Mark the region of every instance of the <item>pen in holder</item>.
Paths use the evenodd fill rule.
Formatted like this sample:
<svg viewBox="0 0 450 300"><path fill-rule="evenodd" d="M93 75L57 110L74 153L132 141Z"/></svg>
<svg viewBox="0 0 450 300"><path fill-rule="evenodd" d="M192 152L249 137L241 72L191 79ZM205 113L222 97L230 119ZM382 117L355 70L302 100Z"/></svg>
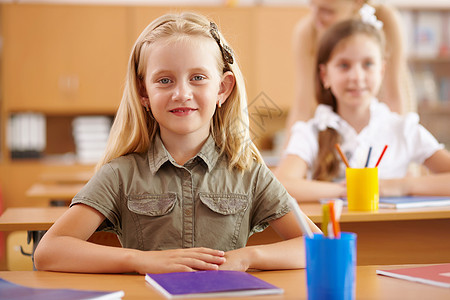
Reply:
<svg viewBox="0 0 450 300"><path fill-rule="evenodd" d="M348 211L377 211L379 204L379 190L378 167L388 147L389 146L385 145L376 163L374 168L368 168L372 151L372 147L369 147L367 159L364 168L352 168L338 143L334 145L346 166L346 183L347 191Z"/></svg>

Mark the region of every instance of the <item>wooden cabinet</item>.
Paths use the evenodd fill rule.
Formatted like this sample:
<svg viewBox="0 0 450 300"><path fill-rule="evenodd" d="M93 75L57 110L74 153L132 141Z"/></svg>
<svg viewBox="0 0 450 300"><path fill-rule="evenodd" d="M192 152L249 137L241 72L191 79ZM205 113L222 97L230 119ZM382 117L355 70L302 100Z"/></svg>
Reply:
<svg viewBox="0 0 450 300"><path fill-rule="evenodd" d="M52 114L113 113L120 102L129 49L127 41L127 15L125 7L52 5L12 5L3 5L1 15L3 42L2 64L3 72L3 96L4 106L7 112L31 111Z"/></svg>

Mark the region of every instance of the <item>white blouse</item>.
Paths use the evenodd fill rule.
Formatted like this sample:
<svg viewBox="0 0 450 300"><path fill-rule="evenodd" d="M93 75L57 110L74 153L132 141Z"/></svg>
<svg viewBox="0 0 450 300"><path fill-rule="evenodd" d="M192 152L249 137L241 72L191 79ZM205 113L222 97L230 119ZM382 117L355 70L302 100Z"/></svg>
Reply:
<svg viewBox="0 0 450 300"><path fill-rule="evenodd" d="M419 122L419 116L415 113L410 113L404 116L391 112L385 104L373 98L370 108L370 122L359 134L328 105L319 105L313 118L307 122L300 121L294 124L290 140L283 155L293 154L298 156L307 163L309 170L309 179L318 154L318 132L328 127L336 129L342 137L341 147L348 160L351 167L359 168L365 166L370 146L372 149L369 163L369 167L374 167L385 145L389 145L378 167L379 177L384 179L393 178L400 178L405 176L411 163L421 164L438 150L444 148ZM341 162L340 178L344 178L345 164Z"/></svg>

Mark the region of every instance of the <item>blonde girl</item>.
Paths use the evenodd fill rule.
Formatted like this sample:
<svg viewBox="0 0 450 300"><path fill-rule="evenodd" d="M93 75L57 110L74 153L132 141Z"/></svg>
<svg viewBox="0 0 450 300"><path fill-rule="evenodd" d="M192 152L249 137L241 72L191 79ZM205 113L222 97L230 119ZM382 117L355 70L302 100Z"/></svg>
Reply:
<svg viewBox="0 0 450 300"><path fill-rule="evenodd" d="M349 20L337 24L327 31L321 40L318 51L316 69L316 90L319 103L313 119L307 122L297 122L292 129L292 135L283 158L277 172L277 176L292 196L299 201L316 200L324 198L345 196L346 188L343 183L345 166L335 150L335 143L340 144L352 167L362 167L366 165L369 149L372 148L368 166L373 168L385 145L389 146L378 168L380 180L380 195L385 196L412 195L450 195L450 154L428 131L419 124L417 114L412 113L402 116L390 111L388 107L376 98L382 82L385 69L384 49L385 42L383 33L372 24L357 20ZM430 170L432 174L424 176L412 177L406 175L410 163L422 164Z"/></svg>
<svg viewBox="0 0 450 300"><path fill-rule="evenodd" d="M98 164L96 174L74 198L69 209L44 236L35 251L35 265L40 270L100 273L138 272L143 273L228 269L234 270L299 268L304 266L301 233L289 208L290 196L262 162L260 154L249 138L248 117L244 112L247 103L244 82L233 52L215 24L195 13L167 14L152 22L137 39L131 54L123 97L114 122L104 157ZM270 224L285 241L266 245L245 247L250 235L265 228ZM97 245L85 241L97 230L110 230L118 235L122 248ZM308 220L313 231L319 230Z"/></svg>

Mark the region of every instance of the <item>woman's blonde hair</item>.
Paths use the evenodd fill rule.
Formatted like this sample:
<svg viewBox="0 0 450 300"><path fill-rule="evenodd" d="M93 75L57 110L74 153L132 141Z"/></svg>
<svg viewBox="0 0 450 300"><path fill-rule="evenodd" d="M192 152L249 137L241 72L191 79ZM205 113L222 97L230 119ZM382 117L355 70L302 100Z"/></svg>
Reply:
<svg viewBox="0 0 450 300"><path fill-rule="evenodd" d="M325 104L331 106L334 112L337 112L337 100L329 88L325 88L321 79L320 70L320 65L326 65L330 59L335 48L344 40L356 34L363 34L368 36L376 41L380 47L382 56L384 56L385 48L385 40L383 32L375 27L360 20L347 20L336 24L329 28L320 40L316 65L316 94L319 104ZM319 147L319 151L316 164L313 173L313 178L317 180L329 181L333 179L337 176L339 171L340 161L335 150L335 144L341 142L341 137L335 129L331 128L327 128L319 132L318 139Z"/></svg>
<svg viewBox="0 0 450 300"><path fill-rule="evenodd" d="M146 27L138 38L134 45L129 59L127 75L122 99L112 126L104 155L97 165L96 170L105 164L118 157L131 153L142 153L147 151L159 130L159 126L151 114L145 110L140 101L141 89L145 86L144 81L146 70L146 62L150 45L162 39L169 38L183 38L196 36L209 38L216 42L211 34L211 22L205 17L199 14L186 12L179 14L166 14L156 19ZM220 108L216 109L211 122L210 131L221 154L228 155L230 169L235 167L241 170L245 170L251 167L253 161L263 162L261 156L250 138L248 114L245 109L247 105L247 98L244 80L236 59L231 65L224 60L220 47L218 43L216 54L219 72L231 71L234 75L236 82L230 95ZM221 34L217 32L223 45L229 45Z"/></svg>

